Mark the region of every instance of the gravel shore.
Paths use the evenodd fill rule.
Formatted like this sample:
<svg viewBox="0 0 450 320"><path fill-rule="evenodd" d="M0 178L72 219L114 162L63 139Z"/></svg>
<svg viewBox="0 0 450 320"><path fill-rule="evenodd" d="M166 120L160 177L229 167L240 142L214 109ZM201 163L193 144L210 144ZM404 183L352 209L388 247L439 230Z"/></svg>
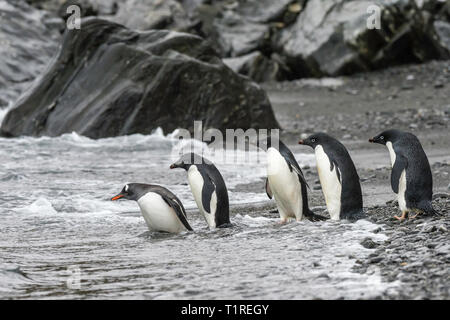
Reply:
<svg viewBox="0 0 450 320"><path fill-rule="evenodd" d="M450 299L450 237L448 231L450 227L449 208L450 139L449 135L450 97L450 61L434 61L426 64L403 66L379 71L332 79L312 79L263 85L271 101L278 121L283 129L282 138L294 153L313 153L310 149L297 144L297 140L317 131L327 132L342 141L354 159L362 184L365 211L369 220L380 225L376 231L387 235L389 239L379 244L368 237L360 244L374 250L365 261L357 260L352 271L361 273L372 272L376 268L380 269L383 280L387 282L397 281L399 285L395 291L389 290L375 298L386 299ZM434 206L441 216L421 217L400 222L393 217L399 213L395 194L391 191L390 180L391 171L388 152L382 148L368 143L367 139L389 127L412 132L418 136L429 158L433 174ZM325 207L316 168L303 167L303 171L311 187L309 194L310 207L319 214L324 213ZM260 193L265 184L261 180L261 184L240 185L235 188ZM264 215L277 216L273 206L268 205L256 209Z"/></svg>

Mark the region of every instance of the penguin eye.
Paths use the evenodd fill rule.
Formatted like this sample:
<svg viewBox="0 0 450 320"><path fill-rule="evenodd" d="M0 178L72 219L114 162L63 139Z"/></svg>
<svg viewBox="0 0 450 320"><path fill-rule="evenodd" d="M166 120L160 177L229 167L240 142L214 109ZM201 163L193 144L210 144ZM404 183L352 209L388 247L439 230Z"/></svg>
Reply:
<svg viewBox="0 0 450 320"><path fill-rule="evenodd" d="M313 138L312 137L311 142L315 143L313 142L316 142L316 140L317 139Z"/></svg>
<svg viewBox="0 0 450 320"><path fill-rule="evenodd" d="M127 185L125 185L125 192L129 192L128 191L129 186Z"/></svg>
<svg viewBox="0 0 450 320"><path fill-rule="evenodd" d="M380 139L383 140L384 140L384 136L380 136Z"/></svg>

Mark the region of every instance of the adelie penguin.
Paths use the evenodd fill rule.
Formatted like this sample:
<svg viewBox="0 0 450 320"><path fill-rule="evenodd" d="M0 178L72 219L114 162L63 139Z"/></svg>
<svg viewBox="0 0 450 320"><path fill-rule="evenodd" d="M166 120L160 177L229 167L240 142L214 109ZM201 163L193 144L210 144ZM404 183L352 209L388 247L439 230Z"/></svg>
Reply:
<svg viewBox="0 0 450 320"><path fill-rule="evenodd" d="M347 219L358 219L363 213L362 206L363 206L361 186L359 177L354 164L347 150L344 145L334 138L324 133L316 133L304 140L300 140L298 144L308 145L314 149L319 178L329 214L332 220Z"/></svg>
<svg viewBox="0 0 450 320"><path fill-rule="evenodd" d="M259 147L267 151L267 166L266 193L270 199L275 198L281 221L279 223L285 223L290 218L294 218L299 221L305 218L313 221L324 220L327 218L316 215L309 209L307 191L308 186L301 169L292 153L284 143L277 139L269 138L259 140Z"/></svg>
<svg viewBox="0 0 450 320"><path fill-rule="evenodd" d="M172 233L177 233L188 230L193 231L187 220L186 212L180 200L169 190L161 186L148 184L134 183L129 184L126 184L120 193L111 199L113 201L121 199L133 200L137 201L138 205L150 231L160 231Z"/></svg>
<svg viewBox="0 0 450 320"><path fill-rule="evenodd" d="M415 212L417 214L424 212L428 214L434 214L438 213L432 208L432 174L428 159L418 138L413 134L396 130L387 130L370 139L369 142L385 145L389 151L392 168L391 179L391 185L392 189L398 196L398 201L400 209L402 213L401 217L395 216L398 220L403 220L406 216L408 212Z"/></svg>
<svg viewBox="0 0 450 320"><path fill-rule="evenodd" d="M192 153L185 154L177 161L170 166L171 169L178 168L182 168L186 170L190 187L196 203L210 228L223 228L231 226L229 215L229 202L227 189L224 181L219 171L213 163L197 154Z"/></svg>

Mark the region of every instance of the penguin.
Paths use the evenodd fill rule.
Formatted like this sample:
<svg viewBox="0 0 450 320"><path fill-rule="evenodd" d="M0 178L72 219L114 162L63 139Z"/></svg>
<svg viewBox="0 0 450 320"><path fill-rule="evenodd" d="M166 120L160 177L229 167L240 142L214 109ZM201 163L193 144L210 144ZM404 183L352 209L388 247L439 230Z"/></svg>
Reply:
<svg viewBox="0 0 450 320"><path fill-rule="evenodd" d="M314 221L325 220L325 218L315 214L309 209L308 202L307 191L308 185L301 169L289 148L280 140L269 139L263 139L259 140L259 146L267 151L267 176L265 186L267 195L270 199L274 198L280 215L281 224L286 223L290 217L300 221L304 218Z"/></svg>
<svg viewBox="0 0 450 320"><path fill-rule="evenodd" d="M169 169L182 168L187 171L189 184L196 203L210 228L223 228L231 226L229 215L229 202L227 189L224 181L219 171L212 162L195 153L188 153L183 155L180 159L171 165Z"/></svg>
<svg viewBox="0 0 450 320"><path fill-rule="evenodd" d="M193 231L187 220L187 216L184 208L180 200L170 191L162 186L156 185L136 183L130 183L125 185L120 193L110 200L115 201L121 199L133 200L137 201L138 205L150 231L161 231L171 233L177 233L188 230Z"/></svg>
<svg viewBox="0 0 450 320"><path fill-rule="evenodd" d="M334 138L324 133L315 133L304 140L300 140L299 144L310 146L314 149L318 173L328 211L332 220L346 219L353 220L358 219L363 213L363 206L361 186L359 177L354 164L347 150L344 145Z"/></svg>
<svg viewBox="0 0 450 320"><path fill-rule="evenodd" d="M392 189L398 196L399 207L402 213L401 217L393 216L399 220L404 220L407 214L411 212L417 213L414 217L421 213L432 214L437 214L432 205L432 175L430 165L428 159L418 138L414 135L410 133L392 129L383 132L369 140L369 142L385 145L389 151L392 169L391 176L391 185Z"/></svg>

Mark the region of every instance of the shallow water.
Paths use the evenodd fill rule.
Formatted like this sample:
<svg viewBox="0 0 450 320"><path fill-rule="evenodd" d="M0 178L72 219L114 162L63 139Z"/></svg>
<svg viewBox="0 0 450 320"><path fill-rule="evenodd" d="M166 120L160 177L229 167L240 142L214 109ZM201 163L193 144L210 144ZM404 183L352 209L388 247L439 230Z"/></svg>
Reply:
<svg viewBox="0 0 450 320"><path fill-rule="evenodd" d="M96 140L69 134L59 137L0 139L0 298L138 298L239 299L366 298L374 297L387 288L387 284L382 282L376 269L362 275L350 271L356 260L364 258L372 251L362 247L359 242L368 236L379 242L387 238L381 233L372 233L378 226L364 220L355 223L335 222L311 223L307 221L279 226L276 218L260 217L257 211L251 213L241 212L231 217L234 228L210 231L198 213L188 186L185 171L168 169L171 162L176 160L180 145L178 140L158 132L147 136L140 135ZM149 232L136 204L130 201L111 202L110 197L119 192L126 182L142 182L162 184L178 195L188 210L188 218L195 231L176 235ZM264 157L258 165L243 161L238 164L223 160L223 153L211 157L221 171L230 191L230 203L234 206L245 203L259 203L266 199L261 178L265 175ZM261 183L261 193L249 194L234 188L238 183ZM314 164L311 155L296 154L300 164Z"/></svg>

